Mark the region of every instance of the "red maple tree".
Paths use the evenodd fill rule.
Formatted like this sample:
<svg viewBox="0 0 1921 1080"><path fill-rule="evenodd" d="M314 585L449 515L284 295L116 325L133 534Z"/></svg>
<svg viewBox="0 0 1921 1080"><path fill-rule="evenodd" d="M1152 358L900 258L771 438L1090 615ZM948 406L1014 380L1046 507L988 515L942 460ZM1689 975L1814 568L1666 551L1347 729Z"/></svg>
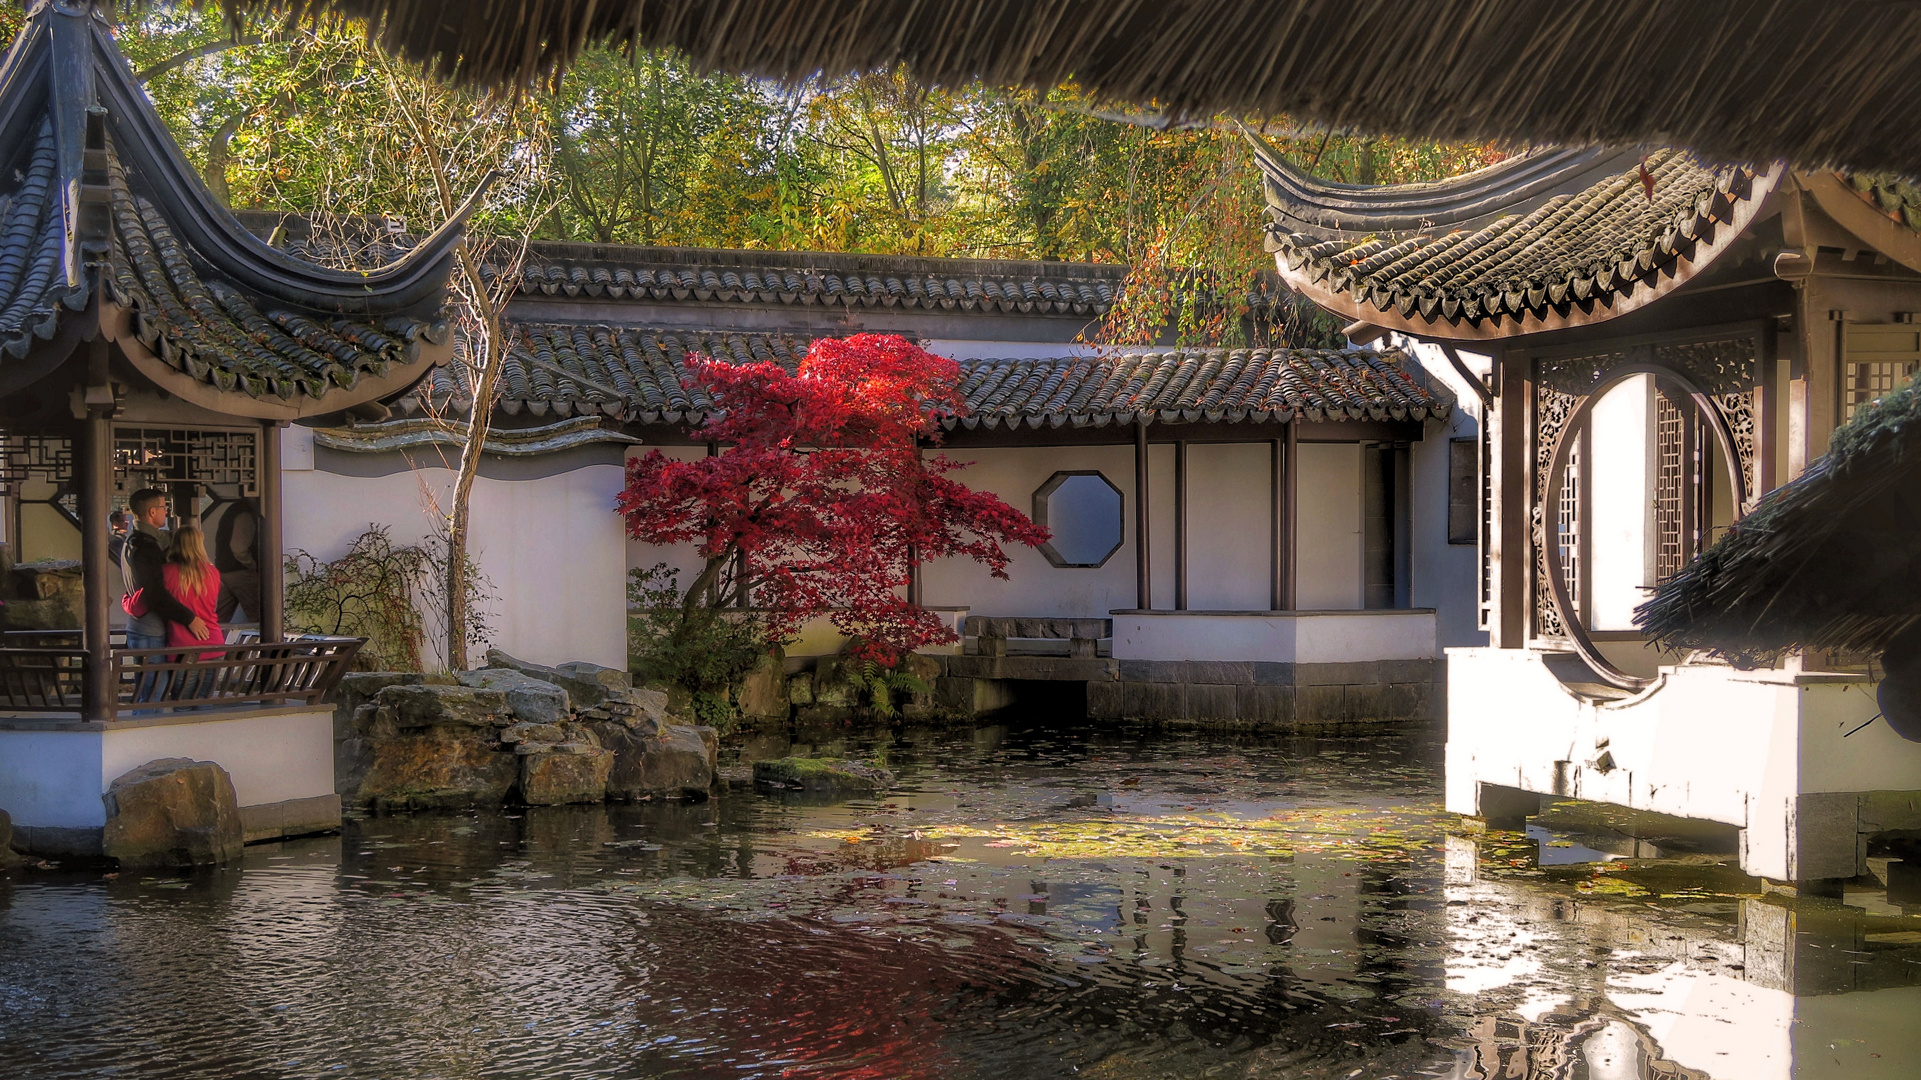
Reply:
<svg viewBox="0 0 1921 1080"><path fill-rule="evenodd" d="M689 383L705 389L717 405L694 435L722 448L718 454L690 461L673 460L656 450L629 463L626 486L616 502L632 538L653 545L695 544L703 565L681 599L684 609L750 606L763 613L771 640L789 640L804 621L826 614L866 657L890 666L907 650L956 639L933 613L910 602L904 594L915 565L940 559L966 556L1006 578L1006 542L1037 545L1048 539L1047 531L991 493L973 491L948 475L965 464L921 449L940 442L942 417L964 414L959 365L890 334L816 340L795 373L769 362L739 365L695 357Z"/></svg>

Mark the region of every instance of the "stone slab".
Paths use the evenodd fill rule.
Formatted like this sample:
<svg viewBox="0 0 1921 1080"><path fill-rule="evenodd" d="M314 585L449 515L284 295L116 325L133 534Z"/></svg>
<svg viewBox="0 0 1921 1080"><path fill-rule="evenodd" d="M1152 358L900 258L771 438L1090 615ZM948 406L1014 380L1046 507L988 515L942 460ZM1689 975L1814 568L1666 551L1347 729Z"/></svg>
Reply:
<svg viewBox="0 0 1921 1080"><path fill-rule="evenodd" d="M342 817L342 801L337 794L238 807L244 842L253 843L334 832L340 828Z"/></svg>

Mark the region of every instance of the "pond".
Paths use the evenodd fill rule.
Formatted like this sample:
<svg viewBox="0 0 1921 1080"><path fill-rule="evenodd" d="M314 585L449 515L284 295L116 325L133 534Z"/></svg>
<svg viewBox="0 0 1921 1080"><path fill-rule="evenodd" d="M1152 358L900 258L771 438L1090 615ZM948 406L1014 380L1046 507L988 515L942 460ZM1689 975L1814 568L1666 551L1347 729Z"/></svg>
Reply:
<svg viewBox="0 0 1921 1080"><path fill-rule="evenodd" d="M364 818L334 836L250 848L243 865L184 877L55 867L0 873L0 1074L12 1080L95 1076L262 1078L894 1077L1653 1078L1914 1077L1921 1065L1921 911L1867 885L1834 901L1763 896L1712 830L1629 836L1632 827L1553 807L1526 832L1475 835L1441 809L1440 745L1418 736L1284 740L1104 732L1017 725L903 733L884 750L901 783L882 799L822 805L735 788L709 801ZM816 749L871 755L873 740Z"/></svg>

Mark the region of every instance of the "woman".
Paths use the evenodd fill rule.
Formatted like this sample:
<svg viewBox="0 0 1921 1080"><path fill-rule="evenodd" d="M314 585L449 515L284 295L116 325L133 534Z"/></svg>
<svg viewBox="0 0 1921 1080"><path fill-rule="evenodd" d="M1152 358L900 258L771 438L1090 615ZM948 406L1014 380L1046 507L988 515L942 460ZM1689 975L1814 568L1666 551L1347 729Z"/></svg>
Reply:
<svg viewBox="0 0 1921 1080"><path fill-rule="evenodd" d="M163 580L166 590L204 625L205 636L195 636L191 624L184 625L170 620L167 624L168 646L224 645L224 634L218 622L216 609L220 585L220 574L207 557L203 532L197 525L183 524L174 531L163 569ZM196 697L198 680L190 671L181 690L180 697ZM203 660L220 658L223 652L201 652L198 657Z"/></svg>

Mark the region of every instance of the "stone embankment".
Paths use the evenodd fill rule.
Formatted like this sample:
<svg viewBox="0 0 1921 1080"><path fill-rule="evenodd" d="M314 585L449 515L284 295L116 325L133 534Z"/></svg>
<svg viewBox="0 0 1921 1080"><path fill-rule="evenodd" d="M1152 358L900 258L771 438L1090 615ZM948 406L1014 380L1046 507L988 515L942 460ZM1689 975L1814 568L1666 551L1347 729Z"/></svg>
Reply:
<svg viewBox="0 0 1921 1080"><path fill-rule="evenodd" d="M633 687L626 672L581 662L545 668L491 649L487 668L450 675L355 673L344 678L335 715L336 789L347 804L383 809L464 807L512 802L546 805L667 797L705 797L714 780L718 744L715 729L673 723L665 693Z"/></svg>

